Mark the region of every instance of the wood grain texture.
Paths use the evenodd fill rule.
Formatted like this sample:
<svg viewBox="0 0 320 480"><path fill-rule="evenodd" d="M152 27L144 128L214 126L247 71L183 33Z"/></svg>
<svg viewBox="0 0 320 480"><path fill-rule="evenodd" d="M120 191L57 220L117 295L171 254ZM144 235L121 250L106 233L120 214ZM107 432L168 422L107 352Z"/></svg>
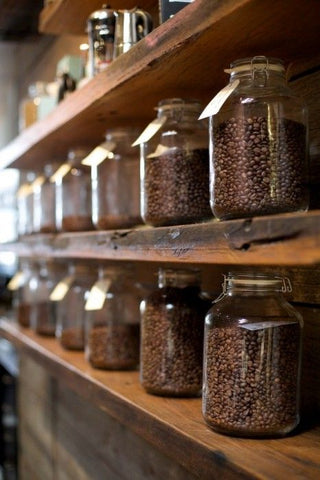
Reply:
<svg viewBox="0 0 320 480"><path fill-rule="evenodd" d="M319 11L318 0L310 0L307 4L298 0L293 1L272 2L265 0L211 0L196 0L157 28L125 54L117 58L106 71L99 74L81 89L76 91L60 104L56 110L42 121L32 126L0 151L0 167L11 165L21 168L41 168L45 162L58 158L65 158L69 148L75 145L92 147L101 142L106 128L129 124L143 127L154 115L154 108L161 99L174 96L198 97L205 104L228 81L224 70L234 59L262 53L282 58L288 63L303 58L307 51L309 56L318 55L317 43L320 17L313 13Z"/></svg>
<svg viewBox="0 0 320 480"><path fill-rule="evenodd" d="M220 222L213 220L206 223L182 226L152 228L142 227L130 230L72 233L53 235L33 235L18 242L1 246L3 251L13 251L22 256L38 256L60 258L71 258L158 262L222 264L229 265L311 265L320 263L320 211L311 211L304 213L285 214Z"/></svg>
<svg viewBox="0 0 320 480"><path fill-rule="evenodd" d="M281 480L285 477L311 479L317 478L320 466L318 451L320 428L316 426L306 429L298 434L284 439L258 441L245 439L237 439L216 434L205 426L201 413L201 399L175 399L152 396L145 393L138 382L138 372L109 372L94 370L87 364L81 352L74 353L62 350L54 339L40 338L30 331L17 328L14 324L1 321L1 335L13 342L23 353L28 355L38 362L52 375L73 391L123 424L167 455L174 459L178 459L182 466L202 479L264 479Z"/></svg>

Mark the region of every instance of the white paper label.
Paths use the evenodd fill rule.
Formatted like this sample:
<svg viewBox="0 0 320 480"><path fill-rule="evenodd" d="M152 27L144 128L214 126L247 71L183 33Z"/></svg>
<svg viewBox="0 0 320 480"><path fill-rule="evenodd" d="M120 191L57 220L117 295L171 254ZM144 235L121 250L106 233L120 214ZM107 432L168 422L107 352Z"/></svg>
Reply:
<svg viewBox="0 0 320 480"><path fill-rule="evenodd" d="M22 198L27 196L32 193L32 185L30 184L22 184L19 188L17 192L17 198Z"/></svg>
<svg viewBox="0 0 320 480"><path fill-rule="evenodd" d="M50 181L51 183L55 183L58 179L61 180L71 169L71 165L66 163L64 164L62 164L54 174L50 177Z"/></svg>
<svg viewBox="0 0 320 480"><path fill-rule="evenodd" d="M101 279L96 282L91 289L89 293L88 298L85 305L85 310L87 311L98 310L102 309L105 301L106 295L109 289L111 283L111 279Z"/></svg>
<svg viewBox="0 0 320 480"><path fill-rule="evenodd" d="M19 289L25 282L25 276L24 272L20 271L19 271L15 273L15 274L11 279L7 285L8 290L13 291L15 291Z"/></svg>
<svg viewBox="0 0 320 480"><path fill-rule="evenodd" d="M218 113L220 109L227 99L239 84L239 80L235 80L234 82L230 83L225 87L221 90L218 93L210 102L205 108L201 114L199 118L199 120L205 119Z"/></svg>
<svg viewBox="0 0 320 480"><path fill-rule="evenodd" d="M132 147L134 147L147 142L154 136L167 120L167 117L163 116L164 117L157 118L155 119L151 122L149 124L134 143L133 142Z"/></svg>
<svg viewBox="0 0 320 480"><path fill-rule="evenodd" d="M71 286L74 280L74 275L71 275L66 277L57 284L51 293L49 297L51 301L60 301L64 298Z"/></svg>
<svg viewBox="0 0 320 480"><path fill-rule="evenodd" d="M38 176L33 182L31 186L33 191L35 191L37 188L42 186L45 181L45 177L43 176Z"/></svg>
<svg viewBox="0 0 320 480"><path fill-rule="evenodd" d="M97 166L103 162L106 158L113 158L114 156L113 151L116 146L117 145L113 142L106 142L98 146L87 156L83 159L81 163L84 165L92 167L93 166Z"/></svg>
<svg viewBox="0 0 320 480"><path fill-rule="evenodd" d="M267 322L262 322L249 324L241 325L241 328L252 331L265 329L269 328L280 327L278 326L288 325L296 323L297 322L291 321L293 322L285 321L271 321Z"/></svg>
<svg viewBox="0 0 320 480"><path fill-rule="evenodd" d="M155 151L147 156L147 158L153 158L158 157L165 154L166 152L167 154L170 149L170 148L160 144L159 143Z"/></svg>

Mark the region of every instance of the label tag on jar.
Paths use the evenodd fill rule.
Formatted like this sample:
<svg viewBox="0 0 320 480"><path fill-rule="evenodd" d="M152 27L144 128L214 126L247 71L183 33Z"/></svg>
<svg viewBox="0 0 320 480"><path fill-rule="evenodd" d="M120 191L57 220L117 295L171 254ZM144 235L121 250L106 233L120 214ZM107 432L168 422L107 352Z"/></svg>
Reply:
<svg viewBox="0 0 320 480"><path fill-rule="evenodd" d="M71 275L66 277L58 283L52 291L49 297L51 301L60 301L64 298L71 286L75 278L74 275Z"/></svg>
<svg viewBox="0 0 320 480"><path fill-rule="evenodd" d="M17 198L22 198L27 196L32 193L32 184L29 184L25 183L27 184L22 184L19 188L17 192Z"/></svg>
<svg viewBox="0 0 320 480"><path fill-rule="evenodd" d="M252 331L265 329L270 328L278 327L280 326L294 324L298 322L294 321L269 321L267 322L261 322L249 324L241 325L241 328Z"/></svg>
<svg viewBox="0 0 320 480"><path fill-rule="evenodd" d="M155 119L151 122L149 124L145 129L140 135L136 141L132 144L132 147L134 147L147 142L153 137L164 124L168 118L165 116L162 117L158 118Z"/></svg>
<svg viewBox="0 0 320 480"><path fill-rule="evenodd" d="M114 157L113 151L117 145L113 142L106 142L98 146L84 158L81 162L83 165L90 166L97 166L101 164L102 162L108 158L111 159Z"/></svg>
<svg viewBox="0 0 320 480"><path fill-rule="evenodd" d="M160 144L159 143L155 151L147 156L147 158L153 158L158 157L165 154L166 152L167 154L169 150L173 150L170 148Z"/></svg>
<svg viewBox="0 0 320 480"><path fill-rule="evenodd" d="M50 177L50 181L51 183L55 183L58 179L61 180L71 169L71 165L67 163L63 164L62 164L54 174Z"/></svg>
<svg viewBox="0 0 320 480"><path fill-rule="evenodd" d="M33 182L31 186L32 190L35 191L36 191L36 189L42 186L45 181L45 177L43 176L38 176Z"/></svg>
<svg viewBox="0 0 320 480"><path fill-rule="evenodd" d="M15 273L15 274L11 279L7 285L8 290L12 291L16 291L17 290L24 285L25 281L25 275L23 271L19 271Z"/></svg>
<svg viewBox="0 0 320 480"><path fill-rule="evenodd" d="M236 81L230 83L225 87L221 90L218 93L210 102L205 108L201 114L199 118L199 120L201 120L217 114L227 99L239 84L241 82L238 80L234 80Z"/></svg>
<svg viewBox="0 0 320 480"><path fill-rule="evenodd" d="M109 289L111 283L111 279L100 279L93 285L89 293L85 306L86 311L98 310L102 309L105 301L106 295Z"/></svg>

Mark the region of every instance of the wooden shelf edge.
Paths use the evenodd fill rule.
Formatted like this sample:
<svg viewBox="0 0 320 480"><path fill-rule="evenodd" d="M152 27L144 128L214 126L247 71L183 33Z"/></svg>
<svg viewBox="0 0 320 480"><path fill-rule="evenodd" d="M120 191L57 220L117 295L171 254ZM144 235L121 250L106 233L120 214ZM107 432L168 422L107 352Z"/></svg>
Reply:
<svg viewBox="0 0 320 480"><path fill-rule="evenodd" d="M283 214L220 222L213 220L205 223L180 226L152 228L148 227L140 227L130 230L65 233L54 235L33 235L11 244L2 244L0 248L4 251L12 251L21 256L41 256L45 257L135 261L238 265L280 265L285 266L312 265L320 263L320 209L308 212Z"/></svg>
<svg viewBox="0 0 320 480"><path fill-rule="evenodd" d="M259 478L264 479L282 480L285 474L293 476L298 472L305 479L314 477L320 466L320 460L317 455L317 445L320 429L316 428L285 439L259 441L221 436L208 429L202 419L200 399L177 399L156 397L146 394L138 383L138 372L110 372L92 369L86 361L82 352L69 352L62 349L54 338L39 337L29 329L22 329L13 323L2 318L0 322L0 335L31 356L48 370L50 374L62 381L70 388L109 414L144 438L172 458L179 461L185 468L198 475L202 479L223 478L229 480L239 480ZM272 457L272 466L268 463ZM285 459L290 456L290 462Z"/></svg>

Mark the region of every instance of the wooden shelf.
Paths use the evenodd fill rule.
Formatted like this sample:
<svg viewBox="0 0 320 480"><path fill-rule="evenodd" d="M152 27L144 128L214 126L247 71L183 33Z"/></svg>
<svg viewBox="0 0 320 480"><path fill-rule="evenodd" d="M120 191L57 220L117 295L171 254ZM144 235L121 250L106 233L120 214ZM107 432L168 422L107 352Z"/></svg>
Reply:
<svg viewBox="0 0 320 480"><path fill-rule="evenodd" d="M152 228L148 227L139 227L132 230L68 233L53 235L36 235L25 237L14 243L2 244L1 251L12 251L21 256L38 256L58 258L76 258L158 262L255 265L311 265L320 263L320 210L301 213L286 214L220 222L213 220L206 223L182 226Z"/></svg>
<svg viewBox="0 0 320 480"><path fill-rule="evenodd" d="M85 33L87 19L92 12L101 8L103 3L101 0L54 0L46 5L40 13L39 26L40 33L60 35L63 34L70 34L81 35ZM143 0L139 2L139 7L153 14L154 22L158 23L158 0ZM121 9L130 9L137 6L136 0L113 0L111 8L116 10Z"/></svg>
<svg viewBox="0 0 320 480"><path fill-rule="evenodd" d="M81 352L70 352L63 350L55 339L40 337L27 329L22 329L7 321L0 320L0 335L12 342L15 346L31 356L47 369L49 373L57 378L83 397L105 411L148 441L170 457L178 460L186 468L197 475L203 480L215 478L222 478L227 480L262 479L283 480L283 478L300 478L313 480L318 477L320 466L320 458L318 452L320 428L316 427L287 438L274 440L257 440L232 438L216 434L205 425L201 412L201 399L175 399L152 396L145 393L138 381L138 372L110 372L91 369Z"/></svg>
<svg viewBox="0 0 320 480"><path fill-rule="evenodd" d="M160 99L173 96L198 98L205 104L229 80L223 70L236 58L261 54L283 58L287 64L304 58L318 55L319 15L314 14L319 10L318 0L311 0L307 3L299 0L284 0L280 3L267 0L196 0L158 27L129 51L115 60L106 71L99 74L82 88L71 94L45 119L31 126L0 151L0 168L9 166L34 170L53 160L65 160L67 152L71 147L84 145L92 147L100 143L107 128L129 124L143 127L155 115L154 108ZM62 7L59 16L61 23L64 17L62 5L76 2L54 2Z"/></svg>

